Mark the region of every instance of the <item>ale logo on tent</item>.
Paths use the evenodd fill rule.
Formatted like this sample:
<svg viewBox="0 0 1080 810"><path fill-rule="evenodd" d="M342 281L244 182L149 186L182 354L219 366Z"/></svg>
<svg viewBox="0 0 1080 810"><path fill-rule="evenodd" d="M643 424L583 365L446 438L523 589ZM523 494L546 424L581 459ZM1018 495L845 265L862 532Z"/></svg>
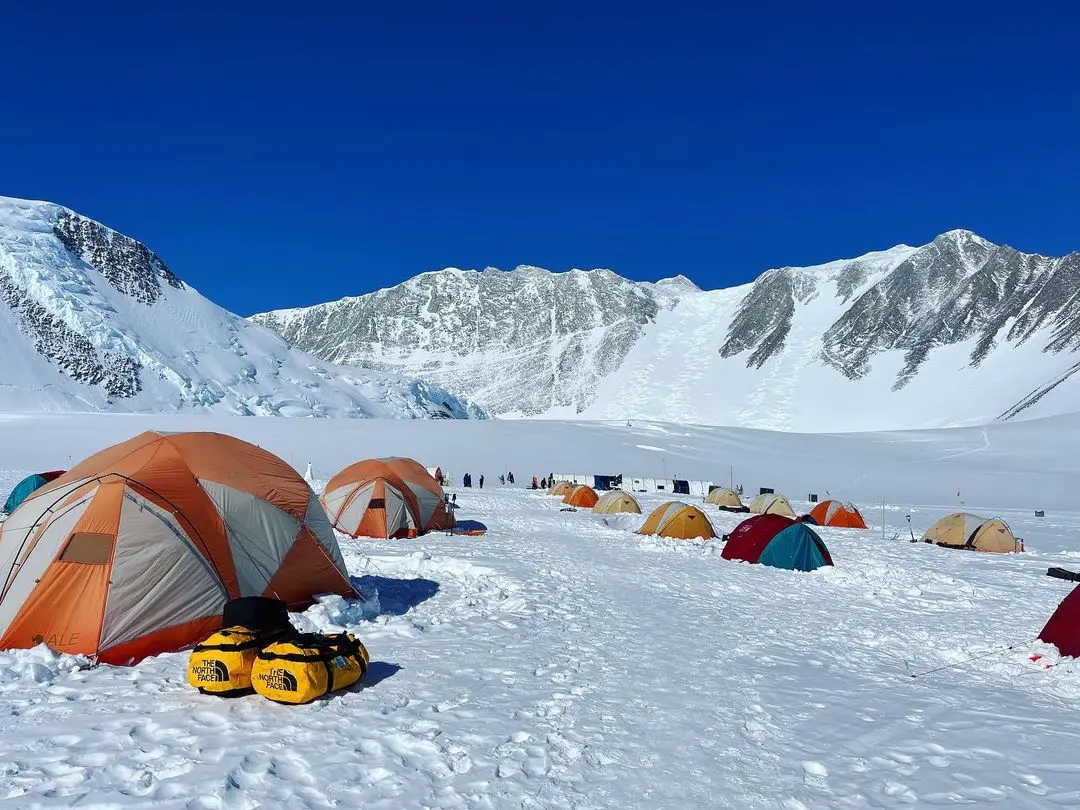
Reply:
<svg viewBox="0 0 1080 810"><path fill-rule="evenodd" d="M273 669L268 672L259 674L259 679L264 682L267 688L272 690L294 692L298 691L298 685L295 676L286 670L282 669Z"/></svg>
<svg viewBox="0 0 1080 810"><path fill-rule="evenodd" d="M32 636L31 640L34 645L38 645L44 643L55 649L58 648L69 647L77 643L79 637L79 633L70 633L66 635L63 632L59 633L52 633L46 637L45 635L39 633Z"/></svg>
<svg viewBox="0 0 1080 810"><path fill-rule="evenodd" d="M222 661L211 659L204 661L199 664L192 667L192 671L195 677L199 682L210 683L228 682L230 675L227 667Z"/></svg>

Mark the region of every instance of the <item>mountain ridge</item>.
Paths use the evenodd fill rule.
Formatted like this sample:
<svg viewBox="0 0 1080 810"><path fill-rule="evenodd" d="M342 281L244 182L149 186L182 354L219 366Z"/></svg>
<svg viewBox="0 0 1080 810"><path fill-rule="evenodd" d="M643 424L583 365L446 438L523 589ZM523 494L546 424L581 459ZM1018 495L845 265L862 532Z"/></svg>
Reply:
<svg viewBox="0 0 1080 810"><path fill-rule="evenodd" d="M881 429L985 423L1000 418L1080 408L1080 393L1068 359L1080 346L1080 252L1058 257L1025 254L963 229L952 229L919 247L904 245L812 266L772 268L746 284L718 290L628 280L607 269L553 272L542 270L431 271L383 290L319 305L251 316L314 354L338 362L423 376L504 416L572 416L590 418L639 418L809 430ZM985 404L979 408L933 396L935 405L921 414L930 379L955 373L977 389ZM848 413L831 417L809 385L812 379L865 403ZM692 381L716 404L706 408L680 394ZM524 324L503 334L486 329L484 324L511 317ZM1000 354L1023 349L1024 361L1011 368ZM639 349L647 343L666 359L662 367ZM783 407L764 404L779 391L791 392ZM559 300L546 299L540 288L559 290ZM861 413L871 401L880 419ZM798 413L808 399L813 417ZM540 303L532 308L524 300L532 293ZM680 355L672 346L695 346ZM424 332L445 335L433 342ZM693 311L695 322L680 316Z"/></svg>

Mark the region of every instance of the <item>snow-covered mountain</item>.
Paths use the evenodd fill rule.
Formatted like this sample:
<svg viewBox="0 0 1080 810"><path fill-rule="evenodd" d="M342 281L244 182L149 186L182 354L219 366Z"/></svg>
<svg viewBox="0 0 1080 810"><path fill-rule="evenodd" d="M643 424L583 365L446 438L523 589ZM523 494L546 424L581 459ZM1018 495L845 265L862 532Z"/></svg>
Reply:
<svg viewBox="0 0 1080 810"><path fill-rule="evenodd" d="M622 419L639 418L803 431L845 431L971 425L1080 410L1080 253L1058 258L1024 254L957 229L921 247L904 246L817 266L768 270L750 285L704 292L682 277L654 284L631 282L607 270L552 273L533 267L476 272L453 269L424 274L389 289L308 308L277 311L253 316L304 350L336 362L420 376L479 403L494 414Z"/></svg>
<svg viewBox="0 0 1080 810"><path fill-rule="evenodd" d="M662 310L673 308L681 296L699 289L682 276L653 284L631 282L607 270L555 274L539 268L523 266L507 273L490 268L481 272L453 269L424 273L400 285L366 295L304 309L282 310L255 316L251 319L283 334L290 342L330 362L409 374L464 393L493 413L534 415L560 408L574 414L594 403L596 383L618 370L628 351Z"/></svg>
<svg viewBox="0 0 1080 810"><path fill-rule="evenodd" d="M280 336L216 306L186 284L148 247L59 205L0 197L0 411L46 410L160 412L195 409L258 415L448 417L482 416L483 412L435 386L391 374L336 367L288 345Z"/></svg>

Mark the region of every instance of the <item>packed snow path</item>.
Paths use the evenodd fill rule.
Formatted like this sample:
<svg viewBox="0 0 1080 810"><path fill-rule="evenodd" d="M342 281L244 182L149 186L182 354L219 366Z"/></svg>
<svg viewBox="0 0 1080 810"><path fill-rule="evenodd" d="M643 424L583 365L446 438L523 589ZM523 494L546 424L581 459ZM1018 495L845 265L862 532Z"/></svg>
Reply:
<svg viewBox="0 0 1080 810"><path fill-rule="evenodd" d="M184 681L185 654L167 655L135 667L71 671L75 661L38 650L0 654L0 798L11 807L363 808L850 808L998 803L1008 807L1080 806L1080 720L1072 709L1080 684L1071 662L1044 670L1028 661L1034 636L1069 586L1041 575L1048 564L1076 564L1080 553L1067 550L1080 518L1066 515L1042 523L1007 514L1035 550L1019 557L966 554L893 539L906 513L890 510L888 533L823 530L838 567L805 574L724 561L718 543L675 543L633 535L642 517L563 512L556 497L510 489L461 492L462 516L484 520L492 531L484 538L432 536L412 541L343 541L350 570L366 592L379 591L378 608L333 598L295 618L306 629L354 629L368 645L373 662L364 686L303 707L278 706L256 696L227 700L198 695ZM1019 647L914 680L909 675L990 652L1018 641ZM719 531L729 530L739 519L709 511ZM938 514L915 512L920 526Z"/></svg>

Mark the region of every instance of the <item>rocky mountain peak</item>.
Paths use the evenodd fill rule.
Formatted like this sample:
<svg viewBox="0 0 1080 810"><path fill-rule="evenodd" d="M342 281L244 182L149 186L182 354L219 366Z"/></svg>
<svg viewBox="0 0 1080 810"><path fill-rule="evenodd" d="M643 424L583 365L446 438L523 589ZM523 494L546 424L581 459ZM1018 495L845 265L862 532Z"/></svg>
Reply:
<svg viewBox="0 0 1080 810"><path fill-rule="evenodd" d="M1080 349L1080 254L1062 259L1027 255L995 244L968 230L955 229L917 248L903 245L821 265L770 269L744 288L708 293L681 275L650 284L632 282L608 270L550 272L527 265L510 270L456 271L451 285L428 273L389 290L291 313L285 324L272 313L254 317L316 355L340 362L425 376L488 407L493 413L536 414L595 412L619 416L615 403L597 404L598 396L645 396L637 390L670 381L671 351L717 329L722 336L702 358L687 348L686 372L700 383L715 363L729 370L739 365L772 387L753 394L754 403L774 400L776 386L791 388L808 368L855 383L885 364L893 393L906 389L939 349L962 344L970 368L978 368L1000 349L1038 339L1046 353ZM637 389L604 382L622 375L630 357ZM651 362L647 352L660 352L665 359ZM789 424L791 420L770 418L769 424ZM890 351L897 360L878 360Z"/></svg>

